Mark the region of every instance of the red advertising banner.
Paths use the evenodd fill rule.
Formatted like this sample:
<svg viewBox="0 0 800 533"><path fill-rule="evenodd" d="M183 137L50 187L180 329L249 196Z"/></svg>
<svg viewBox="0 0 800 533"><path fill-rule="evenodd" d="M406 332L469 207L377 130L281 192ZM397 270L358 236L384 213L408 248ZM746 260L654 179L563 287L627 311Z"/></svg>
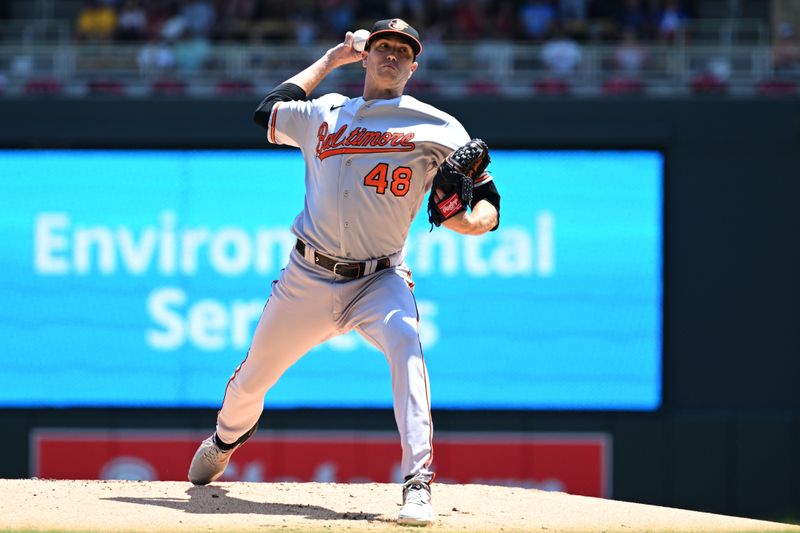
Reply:
<svg viewBox="0 0 800 533"><path fill-rule="evenodd" d="M611 438L606 434L567 433L563 434L465 433L440 432L434 439L434 468L437 482L466 484L473 483L526 487L599 497L611 497ZM401 482L399 439L395 433L351 432L261 431L235 453L222 480L233 481ZM168 432L121 430L37 430L32 433L31 475L43 478L66 479L95 479L186 480L189 463L200 441L208 435L194 432Z"/></svg>

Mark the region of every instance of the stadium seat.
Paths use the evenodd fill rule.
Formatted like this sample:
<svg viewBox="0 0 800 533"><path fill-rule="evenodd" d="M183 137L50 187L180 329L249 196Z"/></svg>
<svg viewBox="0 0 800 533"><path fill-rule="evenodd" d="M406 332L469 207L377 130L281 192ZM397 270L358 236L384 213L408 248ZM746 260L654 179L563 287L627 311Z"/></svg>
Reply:
<svg viewBox="0 0 800 533"><path fill-rule="evenodd" d="M429 95L437 93L437 86L425 79L416 79L412 78L406 86L406 92L413 96L418 95Z"/></svg>
<svg viewBox="0 0 800 533"><path fill-rule="evenodd" d="M555 96L560 95L568 95L571 91L571 85L565 80L557 78L545 78L536 81L533 86L536 93L542 95L551 95Z"/></svg>
<svg viewBox="0 0 800 533"><path fill-rule="evenodd" d="M121 81L105 78L91 79L87 84L88 92L92 95L123 96L126 91L125 86Z"/></svg>
<svg viewBox="0 0 800 533"><path fill-rule="evenodd" d="M187 84L185 81L171 78L163 78L155 81L152 86L152 94L158 96L182 96L187 94Z"/></svg>
<svg viewBox="0 0 800 533"><path fill-rule="evenodd" d="M726 81L722 80L710 73L703 73L693 78L690 83L690 88L692 92L699 95L708 94L721 94L726 93L728 89L728 85Z"/></svg>
<svg viewBox="0 0 800 533"><path fill-rule="evenodd" d="M54 95L59 94L63 91L63 87L60 81L50 78L36 78L28 81L24 86L23 92L27 95Z"/></svg>
<svg viewBox="0 0 800 533"><path fill-rule="evenodd" d="M502 87L496 82L491 80L479 79L469 81L466 85L466 94L473 96L496 96L502 94Z"/></svg>
<svg viewBox="0 0 800 533"><path fill-rule="evenodd" d="M253 83L247 80L228 79L230 80L224 80L219 82L216 87L217 94L221 96L250 96L254 94L255 87Z"/></svg>
<svg viewBox="0 0 800 533"><path fill-rule="evenodd" d="M798 90L797 83L791 80L767 79L769 80L764 80L757 84L756 89L757 94L761 96L780 97L789 97L798 95Z"/></svg>
<svg viewBox="0 0 800 533"><path fill-rule="evenodd" d="M645 85L641 80L626 78L610 78L603 83L602 90L604 95L631 95L643 93Z"/></svg>

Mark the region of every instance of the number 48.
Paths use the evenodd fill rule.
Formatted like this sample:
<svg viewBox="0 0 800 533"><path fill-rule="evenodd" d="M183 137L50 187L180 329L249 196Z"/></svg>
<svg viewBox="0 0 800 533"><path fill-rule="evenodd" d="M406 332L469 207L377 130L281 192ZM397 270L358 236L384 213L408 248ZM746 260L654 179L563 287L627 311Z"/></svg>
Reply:
<svg viewBox="0 0 800 533"><path fill-rule="evenodd" d="M393 170L391 174L391 184L387 179L389 167L387 163L378 163L364 178L364 185L376 188L377 194L384 195L388 186L394 196L403 197L408 193L410 186L410 182L412 175L412 170L408 167L398 167Z"/></svg>

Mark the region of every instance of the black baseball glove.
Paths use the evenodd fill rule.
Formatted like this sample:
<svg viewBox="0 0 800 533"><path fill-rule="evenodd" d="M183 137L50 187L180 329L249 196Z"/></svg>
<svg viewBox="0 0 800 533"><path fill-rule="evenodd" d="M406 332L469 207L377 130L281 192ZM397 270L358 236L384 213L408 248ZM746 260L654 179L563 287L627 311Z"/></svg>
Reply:
<svg viewBox="0 0 800 533"><path fill-rule="evenodd" d="M481 139L473 139L457 149L440 165L434 178L432 186L428 199L428 215L430 223L438 227L446 220L465 210L471 205L473 193L473 182L482 175L490 161L488 146Z"/></svg>

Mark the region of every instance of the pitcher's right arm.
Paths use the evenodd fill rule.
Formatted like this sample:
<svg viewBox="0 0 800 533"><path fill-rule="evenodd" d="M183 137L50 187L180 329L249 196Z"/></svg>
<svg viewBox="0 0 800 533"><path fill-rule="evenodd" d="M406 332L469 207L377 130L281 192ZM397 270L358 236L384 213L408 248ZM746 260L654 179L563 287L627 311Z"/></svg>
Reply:
<svg viewBox="0 0 800 533"><path fill-rule="evenodd" d="M264 129L269 129L269 119L273 106L278 102L298 100L306 100L308 96L331 71L340 66L362 60L362 53L352 48L353 38L353 32L347 32L343 42L328 50L323 56L308 67L273 89L258 106L254 115L254 121Z"/></svg>

